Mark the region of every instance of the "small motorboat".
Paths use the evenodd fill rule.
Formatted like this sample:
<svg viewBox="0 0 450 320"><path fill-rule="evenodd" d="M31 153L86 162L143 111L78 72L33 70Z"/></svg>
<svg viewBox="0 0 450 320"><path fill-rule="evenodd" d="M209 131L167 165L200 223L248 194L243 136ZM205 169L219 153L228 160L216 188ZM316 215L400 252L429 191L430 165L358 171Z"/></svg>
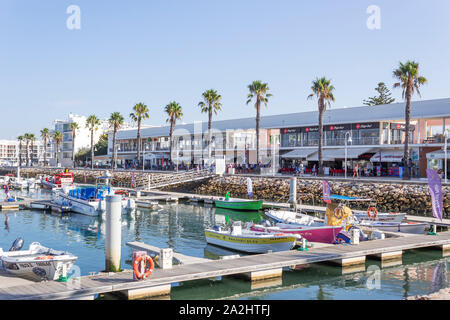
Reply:
<svg viewBox="0 0 450 320"><path fill-rule="evenodd" d="M358 213L353 212L353 215L360 221L373 221L384 222L401 223L405 217L407 213L378 213L376 209L376 208L373 207L368 209L367 213L362 212L358 212Z"/></svg>
<svg viewBox="0 0 450 320"><path fill-rule="evenodd" d="M43 246L37 242L30 244L29 249L25 251L20 250L23 244L23 240L19 237L8 252L4 252L0 247L0 259L4 269L8 272L17 276L37 281L50 280L57 280L61 277L67 277L67 273L72 267L78 257L64 251L59 251L49 248Z"/></svg>
<svg viewBox="0 0 450 320"><path fill-rule="evenodd" d="M56 174L52 177L50 176L46 176L42 177L40 181L41 185L44 189L52 190L56 189L61 188L64 186L72 185L74 181L74 177L72 172L69 172L67 168L65 171L58 174Z"/></svg>
<svg viewBox="0 0 450 320"><path fill-rule="evenodd" d="M328 225L324 222L308 215L294 212L278 210L271 210L264 212L268 217L275 221L276 225L271 227L268 223L251 226L251 230L255 231L270 232L281 232L291 234L299 234L307 240L311 242L334 243L336 237L343 228L345 226L341 224L335 225Z"/></svg>
<svg viewBox="0 0 450 320"><path fill-rule="evenodd" d="M367 227L372 229L376 229L381 231L394 232L408 233L417 234L424 234L426 227L429 227L428 223L416 222L394 223L388 222L368 221L364 221L358 224L361 227Z"/></svg>
<svg viewBox="0 0 450 320"><path fill-rule="evenodd" d="M215 206L219 208L248 211L257 211L261 209L263 204L263 200L258 200L236 199L231 199L228 192L224 200L224 197L214 201Z"/></svg>
<svg viewBox="0 0 450 320"><path fill-rule="evenodd" d="M144 208L153 209L162 208L161 204L160 206L158 202L159 201L151 201L135 200L135 206L138 208Z"/></svg>
<svg viewBox="0 0 450 320"><path fill-rule="evenodd" d="M257 232L242 228L241 222L239 221L233 223L233 224L229 230L224 230L219 226L215 226L211 229L206 229L205 231L206 243L238 251L250 253L262 253L284 251L290 250L296 246L297 241L301 240L301 235L289 235L284 233L272 234L274 233Z"/></svg>

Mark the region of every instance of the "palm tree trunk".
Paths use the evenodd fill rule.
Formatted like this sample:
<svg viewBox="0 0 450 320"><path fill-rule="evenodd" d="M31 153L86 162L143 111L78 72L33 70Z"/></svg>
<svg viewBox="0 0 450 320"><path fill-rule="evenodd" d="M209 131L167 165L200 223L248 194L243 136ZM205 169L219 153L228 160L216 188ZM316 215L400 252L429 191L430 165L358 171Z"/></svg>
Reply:
<svg viewBox="0 0 450 320"><path fill-rule="evenodd" d="M21 150L22 152L22 144L20 140L19 145L19 167L21 167L22 163L22 157L21 152L22 154Z"/></svg>
<svg viewBox="0 0 450 320"><path fill-rule="evenodd" d="M91 169L94 169L94 130L95 129L91 128Z"/></svg>
<svg viewBox="0 0 450 320"><path fill-rule="evenodd" d="M48 166L47 165L47 158L46 156L47 152L47 138L44 138L44 167Z"/></svg>
<svg viewBox="0 0 450 320"><path fill-rule="evenodd" d="M212 150L211 152L212 144L212 110L210 105L210 107L208 117L209 117L208 120L208 158L210 161L212 154Z"/></svg>
<svg viewBox="0 0 450 320"><path fill-rule="evenodd" d="M73 166L75 169L75 140L76 136L75 131L73 131L72 144L72 158Z"/></svg>
<svg viewBox="0 0 450 320"><path fill-rule="evenodd" d="M60 144L61 143L57 142L57 146L55 155L56 159L56 164L58 168L59 161L59 157L58 159L59 155Z"/></svg>
<svg viewBox="0 0 450 320"><path fill-rule="evenodd" d="M259 155L260 151L259 144L260 136L259 138L260 124L260 99L258 98L256 103L257 103L256 107L257 111L256 120L256 162L259 166Z"/></svg>
<svg viewBox="0 0 450 320"><path fill-rule="evenodd" d="M26 165L28 168L29 164L29 143L27 140L26 145Z"/></svg>
<svg viewBox="0 0 450 320"><path fill-rule="evenodd" d="M33 166L33 157L34 159L33 155L34 143L35 142L31 141L31 166Z"/></svg>
<svg viewBox="0 0 450 320"><path fill-rule="evenodd" d="M319 126L319 132L318 151L318 164L317 173L322 176L323 168L323 159L322 150L323 130L323 103L322 99L319 99L319 120L318 118Z"/></svg>
<svg viewBox="0 0 450 320"><path fill-rule="evenodd" d="M141 136L140 132L141 128L141 120L139 117L138 122L137 140L137 152L138 166L141 165ZM142 159L142 167L143 165L144 159Z"/></svg>
<svg viewBox="0 0 450 320"><path fill-rule="evenodd" d="M411 178L408 166L409 154L409 149L410 123L411 101L411 90L409 86L408 85L405 95L406 99L405 118L405 133L404 154L404 171L403 178L404 180L408 180Z"/></svg>
<svg viewBox="0 0 450 320"><path fill-rule="evenodd" d="M170 161L173 165L172 152L173 135L173 119L171 119L170 124L171 122L170 131L170 136L169 147L170 157Z"/></svg>
<svg viewBox="0 0 450 320"><path fill-rule="evenodd" d="M115 165L116 161L116 132L117 132L116 128L114 128L113 135L113 156L111 164L111 170L114 170Z"/></svg>

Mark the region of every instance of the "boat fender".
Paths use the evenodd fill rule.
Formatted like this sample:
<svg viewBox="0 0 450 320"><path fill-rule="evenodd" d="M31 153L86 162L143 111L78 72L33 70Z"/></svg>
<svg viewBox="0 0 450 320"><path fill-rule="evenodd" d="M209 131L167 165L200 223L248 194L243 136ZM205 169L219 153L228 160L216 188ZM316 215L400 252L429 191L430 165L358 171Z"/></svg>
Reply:
<svg viewBox="0 0 450 320"><path fill-rule="evenodd" d="M374 219L377 217L378 212L376 208L374 207L369 207L367 213L369 218Z"/></svg>
<svg viewBox="0 0 450 320"><path fill-rule="evenodd" d="M146 255L144 256L138 256L134 262L133 266L133 270L136 277L140 280L147 278L150 276L154 268L154 264L153 260L150 256ZM139 265L143 259L146 263L147 261L146 266L147 268L141 273L139 269Z"/></svg>

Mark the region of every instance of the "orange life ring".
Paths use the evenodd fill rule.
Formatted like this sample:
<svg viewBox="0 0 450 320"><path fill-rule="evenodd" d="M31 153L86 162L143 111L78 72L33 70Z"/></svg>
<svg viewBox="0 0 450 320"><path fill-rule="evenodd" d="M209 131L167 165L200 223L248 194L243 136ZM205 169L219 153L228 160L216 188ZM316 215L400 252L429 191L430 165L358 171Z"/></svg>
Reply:
<svg viewBox="0 0 450 320"><path fill-rule="evenodd" d="M339 207L335 208L335 209L333 213L334 217L339 220L343 218L344 212L343 208L342 207ZM337 212L340 212L340 215L337 214Z"/></svg>
<svg viewBox="0 0 450 320"><path fill-rule="evenodd" d="M144 256L138 256L134 262L133 266L133 270L135 275L139 280L144 279L150 276L154 268L154 264L153 260L150 256L146 255ZM146 270L145 268L143 273L140 272L139 267L140 264L143 259L146 263L146 268L147 266L147 262L149 267Z"/></svg>
<svg viewBox="0 0 450 320"><path fill-rule="evenodd" d="M373 219L377 217L378 212L376 208L374 207L369 207L367 213L369 218Z"/></svg>

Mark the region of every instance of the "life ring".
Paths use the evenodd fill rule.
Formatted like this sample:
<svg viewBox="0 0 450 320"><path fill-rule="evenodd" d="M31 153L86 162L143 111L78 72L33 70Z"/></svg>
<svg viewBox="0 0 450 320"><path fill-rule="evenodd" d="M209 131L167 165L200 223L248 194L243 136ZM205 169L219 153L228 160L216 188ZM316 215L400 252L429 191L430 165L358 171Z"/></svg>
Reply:
<svg viewBox="0 0 450 320"><path fill-rule="evenodd" d="M343 218L344 212L343 208L342 207L339 207L335 208L335 209L333 213L334 217L339 220ZM337 212L341 213L338 216Z"/></svg>
<svg viewBox="0 0 450 320"><path fill-rule="evenodd" d="M133 270L135 275L139 280L144 279L150 276L154 268L154 264L153 260L150 256L146 255L144 256L138 256L134 262L133 266ZM140 272L139 267L140 264L143 259L146 263L146 268L147 266L147 262L149 267L145 269L143 273Z"/></svg>
<svg viewBox="0 0 450 320"><path fill-rule="evenodd" d="M369 207L367 213L369 218L373 219L377 217L378 212L376 208L374 207Z"/></svg>

